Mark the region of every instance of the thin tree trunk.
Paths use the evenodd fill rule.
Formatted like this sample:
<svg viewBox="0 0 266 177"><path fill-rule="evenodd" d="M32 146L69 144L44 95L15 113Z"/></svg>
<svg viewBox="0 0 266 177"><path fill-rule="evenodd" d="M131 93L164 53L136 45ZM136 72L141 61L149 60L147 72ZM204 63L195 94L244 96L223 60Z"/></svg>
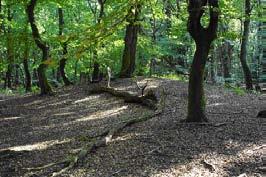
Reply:
<svg viewBox="0 0 266 177"><path fill-rule="evenodd" d="M61 60L60 61L59 66L60 74L62 78L64 83L66 86L71 85L72 85L72 82L70 82L66 75L65 70L66 63L67 61L66 56L68 52L67 49L67 45L65 41L62 45L63 49L63 56ZM63 35L64 25L64 21L63 10L62 8L58 8L59 22L59 36L62 36Z"/></svg>
<svg viewBox="0 0 266 177"><path fill-rule="evenodd" d="M240 55L240 61L243 69L246 86L247 91L248 90L252 90L253 88L252 80L252 76L248 65L247 62L247 48L249 35L250 21L251 8L251 4L250 0L245 0L245 14L246 16L244 22L244 28L242 38L241 48Z"/></svg>
<svg viewBox="0 0 266 177"><path fill-rule="evenodd" d="M129 13L131 13L129 16L128 20L127 20L129 24L127 25L126 30L126 34L124 39L125 45L122 61L122 67L120 73L120 77L123 78L130 78L132 75L135 69L136 52L139 26L140 25L136 24L138 20L140 11L140 5L136 5L136 7L133 7L131 8ZM133 12L132 8L135 8L134 13Z"/></svg>
<svg viewBox="0 0 266 177"><path fill-rule="evenodd" d="M223 74L225 82L225 83L229 83L230 82L229 80L231 77L230 71L231 67L232 52L232 48L231 44L227 41L225 41L222 46L223 50L223 55L222 53L223 57L222 59L223 61Z"/></svg>
<svg viewBox="0 0 266 177"><path fill-rule="evenodd" d="M216 83L216 79L214 78L216 78L215 71L215 64L214 53L213 55L214 50L212 50L212 54L209 59L210 63L210 80L212 84L215 84Z"/></svg>
<svg viewBox="0 0 266 177"><path fill-rule="evenodd" d="M7 38L6 36L7 42L7 54L8 66L6 73L5 84L5 88L12 88L12 78L13 62L13 56L14 58L13 51L13 40L12 36L11 25L12 17L10 7L8 7L8 14L7 19L9 23L7 27Z"/></svg>
<svg viewBox="0 0 266 177"><path fill-rule="evenodd" d="M28 24L27 22L25 29L25 46L24 50L23 63L25 75L25 88L26 92L31 92L31 75L29 69L28 61L29 55L29 45L28 28Z"/></svg>
<svg viewBox="0 0 266 177"><path fill-rule="evenodd" d="M46 70L48 66L44 63L48 60L49 54L49 48L45 42L41 39L38 29L36 25L34 14L34 10L37 2L37 0L31 0L27 7L26 11L28 16L29 21L31 26L32 32L33 37L37 46L41 49L42 53L42 62L39 66L37 70L38 73L39 85L41 89L41 95L48 95L52 94L52 89L49 83L48 82L46 75Z"/></svg>
<svg viewBox="0 0 266 177"><path fill-rule="evenodd" d="M98 56L97 49L93 51L93 58L94 62L93 63L93 67L92 80L93 82L97 82L100 81L100 65L98 61L97 62ZM100 7L98 19L96 16L96 11L94 11L97 23L100 24L104 15L105 4L106 0L98 0L98 3Z"/></svg>
<svg viewBox="0 0 266 177"><path fill-rule="evenodd" d="M20 79L19 72L20 68L19 64L15 64L15 72L14 83L15 87L19 86L19 77Z"/></svg>

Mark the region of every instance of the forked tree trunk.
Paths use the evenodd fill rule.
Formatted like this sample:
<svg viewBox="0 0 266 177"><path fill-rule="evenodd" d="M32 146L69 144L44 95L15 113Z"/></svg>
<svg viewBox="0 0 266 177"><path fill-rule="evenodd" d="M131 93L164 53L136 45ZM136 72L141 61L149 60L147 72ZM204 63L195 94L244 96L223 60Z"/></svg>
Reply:
<svg viewBox="0 0 266 177"><path fill-rule="evenodd" d="M140 10L140 5L136 5L136 7L133 7L130 9L127 21L129 23L126 28L126 34L124 40L125 44L122 61L122 65L120 73L120 77L123 78L128 78L132 77L132 75L135 69L136 52L138 35L139 28L139 24L135 24L138 22Z"/></svg>
<svg viewBox="0 0 266 177"><path fill-rule="evenodd" d="M49 83L48 82L46 75L47 64L45 63L48 59L49 55L49 48L45 42L41 39L38 29L36 25L34 14L34 10L37 2L37 0L30 0L26 10L31 27L32 31L32 34L36 44L41 50L42 52L42 62L39 66L37 70L38 74L39 84L41 91L41 95L47 95L52 94L52 89Z"/></svg>
<svg viewBox="0 0 266 177"><path fill-rule="evenodd" d="M251 8L251 4L250 0L245 0L245 16L244 25L244 29L242 37L241 49L240 54L240 61L242 66L247 90L251 90L253 89L252 78L251 72L247 63L247 47L249 35L250 22Z"/></svg>
<svg viewBox="0 0 266 177"><path fill-rule="evenodd" d="M59 63L59 67L61 78L62 76L63 81L66 86L71 85L72 85L72 82L70 82L66 75L65 70L66 63L67 61L66 56L68 52L67 49L67 45L65 41L62 45L63 49L63 54L62 58ZM58 8L59 24L59 36L62 36L63 35L64 25L63 9L62 8Z"/></svg>
<svg viewBox="0 0 266 177"><path fill-rule="evenodd" d="M205 105L204 88L203 86L205 67L207 61L208 55L212 41L216 38L216 33L218 25L218 18L219 14L218 9L218 0L189 0L188 10L189 12L188 26L188 30L192 37L195 41L196 45L196 50L190 71L189 83L188 108L188 113L186 121L189 122L204 122L208 121L208 120L205 114ZM201 24L201 18L204 13L205 6L209 6L210 15L210 19L209 26L205 29Z"/></svg>

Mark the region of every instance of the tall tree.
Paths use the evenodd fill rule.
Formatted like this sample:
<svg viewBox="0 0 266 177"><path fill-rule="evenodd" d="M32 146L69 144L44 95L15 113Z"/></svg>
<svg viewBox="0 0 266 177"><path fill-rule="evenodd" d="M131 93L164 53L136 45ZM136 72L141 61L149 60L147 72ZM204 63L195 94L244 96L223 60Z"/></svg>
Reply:
<svg viewBox="0 0 266 177"><path fill-rule="evenodd" d="M7 18L8 22L7 27L7 33L6 37L7 41L6 40L7 48L7 62L8 64L6 73L5 82L5 88L11 88L12 86L12 69L14 57L13 44L12 29L11 24L12 20L12 16L10 6L8 6L7 11Z"/></svg>
<svg viewBox="0 0 266 177"><path fill-rule="evenodd" d="M94 9L91 5L91 2L88 0L88 3L92 12L94 15L95 19L95 23L96 23L100 24L102 20L102 19L104 16L105 4L107 0L97 0L97 2L100 8L99 10L99 14L97 17L97 7L96 5ZM98 55L97 50L96 48L93 52L94 61L93 63L93 67L92 80L95 81L99 81L100 73L100 65L98 61L97 62Z"/></svg>
<svg viewBox="0 0 266 177"><path fill-rule="evenodd" d="M221 46L221 57L223 68L223 76L225 80L225 83L229 83L229 79L231 78L231 71L230 73L231 65L232 56L233 52L232 54L233 47L230 43L229 41L224 41L222 45Z"/></svg>
<svg viewBox="0 0 266 177"><path fill-rule="evenodd" d="M125 45L122 60L122 65L120 73L120 77L123 78L130 78L132 75L135 69L136 51L137 46L138 32L140 27L138 23L140 14L141 6L140 4L136 4L136 5L131 7L128 13L128 17L127 20L128 24L126 27L126 32L124 40Z"/></svg>
<svg viewBox="0 0 266 177"><path fill-rule="evenodd" d="M190 71L189 82L188 108L188 113L186 121L189 122L204 122L208 121L208 120L205 114L205 108L206 102L205 104L204 88L203 86L205 67L212 41L216 38L216 34L218 25L218 21L219 13L218 8L219 8L218 4L218 0L189 0L188 5L189 18L188 19L188 30L190 34L194 40L196 44L196 49ZM206 5L209 9L209 15L210 15L208 27L204 27L201 23L201 19L206 11Z"/></svg>
<svg viewBox="0 0 266 177"><path fill-rule="evenodd" d="M24 32L25 34L24 33L25 38L24 42L25 42L23 58L23 63L25 75L25 88L26 92L30 92L31 90L31 75L30 73L28 61L29 57L30 43L29 39L28 26L28 20L25 26Z"/></svg>
<svg viewBox="0 0 266 177"><path fill-rule="evenodd" d="M46 75L46 71L47 67L48 67L46 63L48 59L49 55L49 48L47 45L41 38L38 28L37 28L34 14L34 10L36 6L37 2L37 0L30 0L26 10L31 27L32 31L32 34L36 44L40 49L42 52L42 62L39 66L37 70L38 74L39 84L41 91L41 95L47 95L52 94L52 89L49 83L48 82Z"/></svg>
<svg viewBox="0 0 266 177"><path fill-rule="evenodd" d="M66 56L68 52L67 48L67 44L68 43L64 42L62 44L63 49L62 58L59 63L59 66L60 74L62 78L65 85L67 86L72 84L67 77L65 71L65 66L67 61ZM64 25L64 15L63 10L60 6L58 9L59 23L59 36L62 36L63 35Z"/></svg>
<svg viewBox="0 0 266 177"><path fill-rule="evenodd" d="M247 90L251 90L253 89L252 78L251 72L247 63L247 47L249 35L250 22L251 10L251 4L250 0L245 0L245 18L243 28L244 28L243 30L241 46L240 56L240 60L243 70L245 79L246 87Z"/></svg>

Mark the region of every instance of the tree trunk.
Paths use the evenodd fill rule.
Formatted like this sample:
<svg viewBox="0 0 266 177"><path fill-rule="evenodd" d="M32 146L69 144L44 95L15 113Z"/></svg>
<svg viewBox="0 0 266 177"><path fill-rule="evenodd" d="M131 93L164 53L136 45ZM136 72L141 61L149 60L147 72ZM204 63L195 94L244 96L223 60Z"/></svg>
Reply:
<svg viewBox="0 0 266 177"><path fill-rule="evenodd" d="M93 71L92 78L92 82L96 82L99 81L100 76L99 78L100 74L100 64L99 63L95 61L93 64Z"/></svg>
<svg viewBox="0 0 266 177"><path fill-rule="evenodd" d="M10 7L8 7L8 14L7 19L9 23L7 26L7 44L7 54L8 66L6 73L5 84L5 88L12 88L12 78L13 62L14 57L13 44L13 40L11 27L12 17Z"/></svg>
<svg viewBox="0 0 266 177"><path fill-rule="evenodd" d="M227 41L225 41L222 46L223 50L223 62L222 60L223 64L223 74L225 82L225 83L229 83L230 82L229 80L231 77L230 71L231 67L232 52L232 48L231 44Z"/></svg>
<svg viewBox="0 0 266 177"><path fill-rule="evenodd" d="M10 88L11 90L12 86L12 80L11 82L12 74L12 67L9 63L8 66L6 73L5 80L4 88Z"/></svg>
<svg viewBox="0 0 266 177"><path fill-rule="evenodd" d="M189 0L188 10L189 12L188 26L188 30L190 34L196 43L196 50L190 71L189 83L188 108L188 113L186 121L189 122L207 122L208 120L205 114L205 107L204 86L203 88L204 79L205 67L207 60L208 55L212 41L216 38L216 33L218 25L218 19L219 13L217 9L218 7L218 0L211 0L207 2L206 0ZM202 7L209 6L210 15L210 19L209 26L205 29L201 24L201 19L206 9Z"/></svg>
<svg viewBox="0 0 266 177"><path fill-rule="evenodd" d="M19 79L20 81L19 77L20 79L19 72L20 68L19 64L15 64L15 72L14 83L15 87L19 86Z"/></svg>
<svg viewBox="0 0 266 177"><path fill-rule="evenodd" d="M98 56L97 50L94 50L93 53L93 61L94 59L93 65L92 82L99 82L101 80L100 75L100 65L98 61L97 62ZM98 0L98 4L100 8L99 13L98 19L96 16L98 15L96 15L96 11L94 12L95 18L98 24L100 24L104 15L105 4L106 0Z"/></svg>
<svg viewBox="0 0 266 177"><path fill-rule="evenodd" d="M170 35L170 31L172 26L171 15L172 17L172 8L171 1L169 0L164 0L164 9L166 17L166 22L165 20L166 27L166 31L167 35Z"/></svg>
<svg viewBox="0 0 266 177"><path fill-rule="evenodd" d="M49 48L45 42L41 39L38 29L36 25L34 14L34 10L37 2L37 0L31 0L27 7L26 11L28 16L29 21L31 26L32 32L33 37L37 46L41 49L42 53L42 62L39 66L37 70L38 74L39 84L41 91L41 95L48 95L52 94L52 89L49 83L48 82L46 75L47 64L44 63L48 60L49 54Z"/></svg>
<svg viewBox="0 0 266 177"><path fill-rule="evenodd" d="M64 83L66 86L71 85L72 85L72 84L67 77L65 73L65 69L66 61L67 61L66 56L68 52L67 49L67 45L65 41L62 45L63 49L63 56L61 60L60 61L59 66L60 74L62 78ZM58 8L59 22L59 36L62 36L63 34L64 25L63 10L62 8Z"/></svg>
<svg viewBox="0 0 266 177"><path fill-rule="evenodd" d="M189 99L188 106L188 114L187 121L190 122L207 122L207 119L205 115L205 106L204 85L203 86L204 81L205 65L207 60L209 49L210 48L209 44L203 42L199 44L198 44L196 48L196 50L193 61L190 71L189 82L189 91L188 89L189 94L188 99Z"/></svg>
<svg viewBox="0 0 266 177"><path fill-rule="evenodd" d="M24 50L23 63L25 75L25 88L26 92L31 92L31 75L29 69L28 63L29 53L29 46L28 31L28 24L27 22L25 29L25 46Z"/></svg>
<svg viewBox="0 0 266 177"><path fill-rule="evenodd" d="M139 26L140 25L136 24L138 21L140 11L140 7L138 4L136 7L132 7L129 12L130 13L128 18L127 20L129 24L127 25L126 30L126 34L124 40L125 44L122 61L122 67L120 73L120 77L123 78L130 78L132 75L135 69L136 52ZM135 8L134 14L132 8Z"/></svg>
<svg viewBox="0 0 266 177"><path fill-rule="evenodd" d="M252 80L252 76L248 65L247 62L247 47L249 35L250 22L251 8L251 4L250 0L245 0L245 14L246 16L244 22L244 29L242 37L241 49L240 54L240 61L242 66L247 90L252 90L253 88Z"/></svg>

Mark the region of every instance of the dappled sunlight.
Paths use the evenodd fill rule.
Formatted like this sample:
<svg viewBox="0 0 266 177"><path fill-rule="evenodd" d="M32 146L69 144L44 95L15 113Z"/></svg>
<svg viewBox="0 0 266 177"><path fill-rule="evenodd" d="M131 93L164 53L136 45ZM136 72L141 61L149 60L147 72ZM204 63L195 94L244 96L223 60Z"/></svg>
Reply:
<svg viewBox="0 0 266 177"><path fill-rule="evenodd" d="M128 133L122 136L119 136L116 138L111 141L114 142L126 141L134 138L138 135L135 133Z"/></svg>
<svg viewBox="0 0 266 177"><path fill-rule="evenodd" d="M87 100L90 98L88 96L88 99L84 100L86 99L82 99L82 102L79 102L72 105L79 104L83 104L88 106L91 107L102 105L106 107L106 106L115 104L120 103L124 102L123 101L121 98L121 100L114 97L112 97L108 99L101 100L99 96L99 98L94 97L96 98L94 99Z"/></svg>
<svg viewBox="0 0 266 177"><path fill-rule="evenodd" d="M114 116L120 114L122 111L127 109L129 107L127 106L122 106L122 107L110 109L109 110L96 112L93 114L89 116L84 117L76 120L73 122L80 122L96 119L101 119L105 118L109 116Z"/></svg>
<svg viewBox="0 0 266 177"><path fill-rule="evenodd" d="M60 113L52 114L55 116L67 116L75 114L75 112L66 112L64 113Z"/></svg>
<svg viewBox="0 0 266 177"><path fill-rule="evenodd" d="M8 148L9 150L16 151L29 151L40 150L44 150L52 146L62 144L67 143L71 141L71 139L64 139L63 141L55 140L40 142L33 144L20 146L16 146Z"/></svg>
<svg viewBox="0 0 266 177"><path fill-rule="evenodd" d="M228 105L228 103L215 103L207 105L207 107L215 107L224 105Z"/></svg>
<svg viewBox="0 0 266 177"><path fill-rule="evenodd" d="M7 118L3 117L5 118L0 118L0 121L4 121L13 120L21 119L23 117L5 117Z"/></svg>
<svg viewBox="0 0 266 177"><path fill-rule="evenodd" d="M71 99L67 99L62 101L57 101L49 104L47 105L44 106L56 106L65 104L69 101L73 101Z"/></svg>
<svg viewBox="0 0 266 177"><path fill-rule="evenodd" d="M91 101L97 99L101 98L100 97L100 95L91 95L93 96L86 97L82 99L74 101L74 105L75 104Z"/></svg>
<svg viewBox="0 0 266 177"><path fill-rule="evenodd" d="M29 103L24 104L24 106L30 106L42 103L44 101L40 99L41 100L36 100Z"/></svg>
<svg viewBox="0 0 266 177"><path fill-rule="evenodd" d="M219 95L211 95L207 96L210 98L217 99L222 97Z"/></svg>

